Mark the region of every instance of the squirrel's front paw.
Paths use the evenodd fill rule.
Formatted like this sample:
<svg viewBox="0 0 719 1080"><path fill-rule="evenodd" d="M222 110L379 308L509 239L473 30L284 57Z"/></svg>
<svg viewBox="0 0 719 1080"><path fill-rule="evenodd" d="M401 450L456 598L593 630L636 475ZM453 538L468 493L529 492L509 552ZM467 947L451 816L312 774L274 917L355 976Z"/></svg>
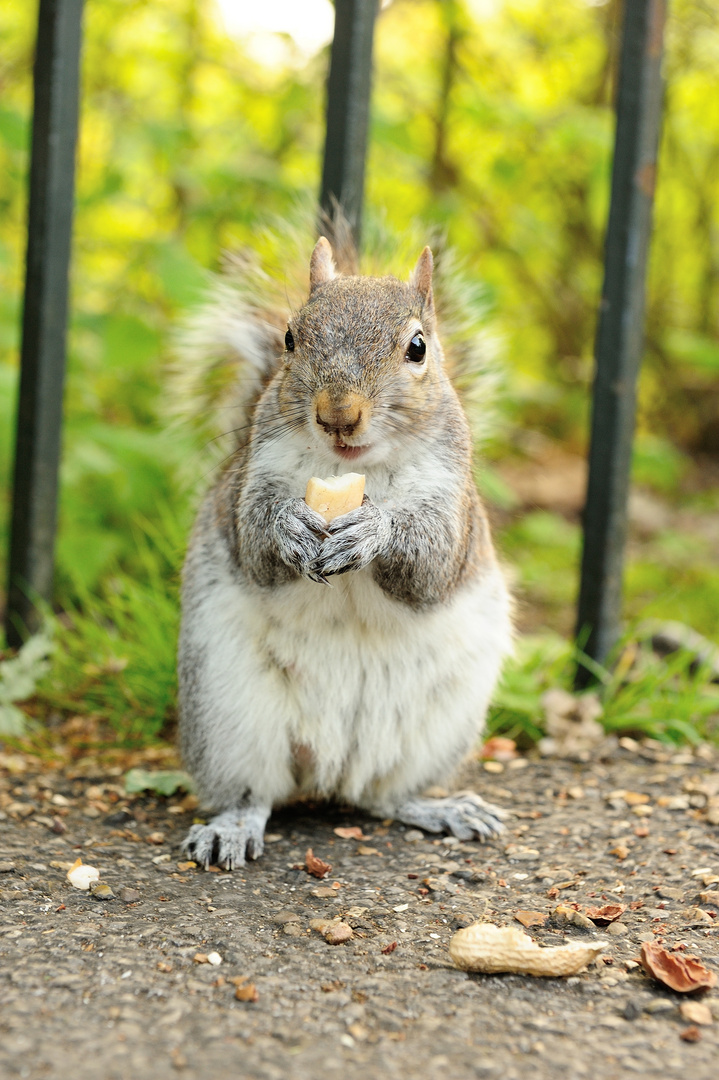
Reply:
<svg viewBox="0 0 719 1080"><path fill-rule="evenodd" d="M362 569L386 549L390 535L389 516L366 497L359 508L332 521L328 528L329 536L323 541L319 555L311 564L311 570L319 575L326 576Z"/></svg>
<svg viewBox="0 0 719 1080"><path fill-rule="evenodd" d="M296 498L287 500L280 509L274 524L274 533L280 557L284 563L302 575L316 581L323 581L322 575L314 569L313 565L320 555L323 539L328 536L328 527L322 516L310 509L302 499Z"/></svg>

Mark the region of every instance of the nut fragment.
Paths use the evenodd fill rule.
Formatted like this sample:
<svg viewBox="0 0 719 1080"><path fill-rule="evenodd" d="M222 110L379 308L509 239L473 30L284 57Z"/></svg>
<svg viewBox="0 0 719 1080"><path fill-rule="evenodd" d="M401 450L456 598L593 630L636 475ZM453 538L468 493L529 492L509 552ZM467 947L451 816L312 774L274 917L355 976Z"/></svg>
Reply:
<svg viewBox="0 0 719 1080"><path fill-rule="evenodd" d="M508 972L538 976L561 976L575 974L582 970L606 948L606 943L574 943L557 947L542 948L526 934L514 927L500 927L487 923L477 923L455 933L450 942L450 955L455 964L464 970L479 972L488 974Z"/></svg>
<svg viewBox="0 0 719 1080"><path fill-rule="evenodd" d="M313 477L308 481L305 497L306 504L318 513L329 523L337 517L344 515L362 505L364 494L365 476L361 474L349 473L342 476L334 476L323 479Z"/></svg>
<svg viewBox="0 0 719 1080"><path fill-rule="evenodd" d="M100 876L100 871L96 868L87 864L83 864L79 857L67 873L67 879L75 888L86 891L90 889L90 884L98 880Z"/></svg>

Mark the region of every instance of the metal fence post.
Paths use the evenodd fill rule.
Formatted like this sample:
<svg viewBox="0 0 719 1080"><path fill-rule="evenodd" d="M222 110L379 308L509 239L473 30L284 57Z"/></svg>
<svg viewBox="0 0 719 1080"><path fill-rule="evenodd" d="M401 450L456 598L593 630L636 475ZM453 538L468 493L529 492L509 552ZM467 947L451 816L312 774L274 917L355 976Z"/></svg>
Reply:
<svg viewBox="0 0 719 1080"><path fill-rule="evenodd" d="M596 341L588 487L583 526L583 549L576 633L586 655L603 664L619 635L627 507L635 417L636 385L643 346L646 265L649 242L662 102L661 67L666 0L625 0L610 210L605 249L605 275ZM575 677L578 689L594 679L588 668L579 664Z"/></svg>
<svg viewBox="0 0 719 1080"><path fill-rule="evenodd" d="M36 630L40 619L35 601L49 602L52 596L66 335L68 278L72 228L75 158L79 101L79 77L83 0L40 0L34 72L34 104L29 195L28 233L10 547L6 630L8 645L20 645L26 632Z"/></svg>
<svg viewBox="0 0 719 1080"><path fill-rule="evenodd" d="M335 0L335 24L327 92L326 135L320 204L325 215L331 220L338 203L351 228L356 247L360 244L372 62L373 31L379 0Z"/></svg>

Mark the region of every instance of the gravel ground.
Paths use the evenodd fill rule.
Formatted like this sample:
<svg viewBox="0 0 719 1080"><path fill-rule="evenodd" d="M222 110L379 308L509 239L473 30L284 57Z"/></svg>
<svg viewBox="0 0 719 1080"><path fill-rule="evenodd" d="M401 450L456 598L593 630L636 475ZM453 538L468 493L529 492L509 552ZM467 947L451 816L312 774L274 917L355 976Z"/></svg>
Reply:
<svg viewBox="0 0 719 1080"><path fill-rule="evenodd" d="M235 873L201 871L184 861L178 845L197 812L191 798L125 797L120 776L92 765L58 772L19 755L0 755L0 1074L9 1077L77 1078L250 1077L398 1077L421 1071L422 1077L567 1077L717 1077L719 987L700 1000L709 1005L715 1022L694 1028L679 1012L687 998L652 982L635 963L643 940L678 945L717 972L719 966L719 837L715 807L719 784L716 760L637 747L626 740L599 763L525 759L489 773L477 762L468 767L462 781L511 811L502 840L483 845L434 838L389 822L377 823L350 809L301 805L272 816L265 856ZM562 979L467 975L452 967L446 947L454 930L477 919L518 927L514 914L527 909L550 915L544 926L530 930L539 943L605 939L606 957L578 976ZM560 923L556 905L599 906L609 902L627 905L619 921L600 929ZM77 857L97 867L115 896L104 900L70 887L65 870ZM310 923L339 916L353 928L352 940L332 946ZM307 847L333 867L321 881L303 869ZM342 839L334 829L360 825L368 839ZM197 960L214 953L223 961L218 965Z"/></svg>

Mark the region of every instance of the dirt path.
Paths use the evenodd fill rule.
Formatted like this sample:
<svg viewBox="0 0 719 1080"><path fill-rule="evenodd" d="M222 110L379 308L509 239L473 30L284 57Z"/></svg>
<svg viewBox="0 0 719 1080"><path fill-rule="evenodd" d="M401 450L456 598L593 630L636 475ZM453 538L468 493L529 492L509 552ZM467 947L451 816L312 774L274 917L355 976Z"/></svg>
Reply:
<svg viewBox="0 0 719 1080"><path fill-rule="evenodd" d="M492 776L475 764L465 779L493 801L515 810L502 841L483 846L439 840L393 824L379 825L354 812L300 807L272 816L266 856L240 873L207 873L185 866L178 846L194 813L178 799L123 798L119 777L35 771L19 758L1 755L0 810L0 1074L7 1077L160 1080L165 1077L401 1077L588 1077L716 1077L719 1046L719 988L703 999L713 1010L714 1024L698 1028L699 1041L682 1041L690 1022L678 1013L684 998L650 981L634 963L643 939L681 945L719 972L719 890L702 880L719 874L719 828L708 821L704 804L719 782L716 762L620 749L599 765L535 760ZM618 901L628 906L620 921L600 931L560 925L553 919L531 933L542 943L606 938L606 959L579 976L551 981L517 976L468 976L451 967L446 947L455 928L481 917L509 926L520 908L551 913L559 902L589 906ZM100 900L70 887L64 867L78 857L98 867L116 898ZM309 921L341 915L354 929L352 941L332 947ZM308 846L333 866L323 882L300 869ZM247 976L259 995L255 1002L237 1001L232 977ZM360 825L369 840L340 839L333 828ZM219 967L195 960L214 951L223 958ZM627 801L621 790L649 796L649 802Z"/></svg>

